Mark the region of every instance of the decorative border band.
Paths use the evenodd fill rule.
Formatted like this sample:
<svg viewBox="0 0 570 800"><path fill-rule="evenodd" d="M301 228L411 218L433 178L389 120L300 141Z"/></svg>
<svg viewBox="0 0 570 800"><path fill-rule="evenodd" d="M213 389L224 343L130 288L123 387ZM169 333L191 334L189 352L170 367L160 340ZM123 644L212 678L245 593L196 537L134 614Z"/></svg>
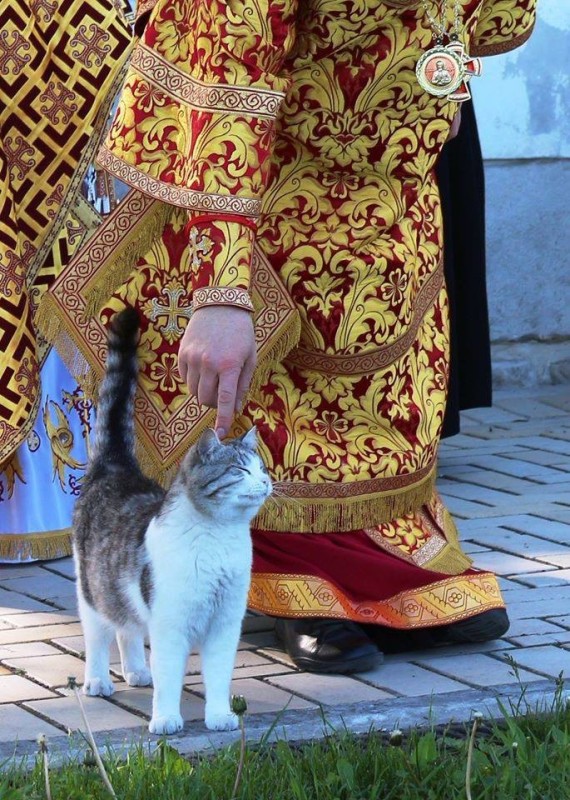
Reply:
<svg viewBox="0 0 570 800"><path fill-rule="evenodd" d="M345 499L358 499L374 494L383 493L393 493L405 490L420 483L430 476L435 466L435 462L423 468L411 473L342 483L336 482L327 482L313 483L300 481L292 482L278 482L274 483L275 494L280 498L284 497L315 502L325 502L331 500L339 501Z"/></svg>
<svg viewBox="0 0 570 800"><path fill-rule="evenodd" d="M415 341L420 326L426 313L436 300L444 284L443 263L441 263L424 284L418 294L413 319L406 333L389 345L382 347L371 353L348 355L332 355L306 349L300 347L291 352L287 360L297 367L329 374L342 375L350 375L369 374L385 368L399 359L406 353Z"/></svg>
<svg viewBox="0 0 570 800"><path fill-rule="evenodd" d="M116 157L107 147L103 146L99 151L97 161L101 167L128 185L149 196L168 204L198 211L227 213L253 217L258 217L262 203L259 199L226 195L210 194L189 189L185 189L153 178L137 168Z"/></svg>
<svg viewBox="0 0 570 800"><path fill-rule="evenodd" d="M368 528L415 511L429 502L433 495L435 480L435 463L412 473L385 478L378 478L346 483L326 482L315 484L304 482L275 482L274 492L255 518L253 526L260 530L287 533L293 531L300 533L323 534L334 532L348 532Z"/></svg>
<svg viewBox="0 0 570 800"><path fill-rule="evenodd" d="M192 307L194 311L204 306L225 305L229 305L241 308L250 312L254 311L253 303L247 290L238 288L228 287L206 287L193 290Z"/></svg>
<svg viewBox="0 0 570 800"><path fill-rule="evenodd" d="M240 87L223 84L207 84L198 80L172 63L167 61L149 47L142 43L135 49L130 63L132 68L165 92L191 108L238 114L244 114L275 118L286 93L251 87Z"/></svg>
<svg viewBox="0 0 570 800"><path fill-rule="evenodd" d="M322 617L352 620L356 622L381 624L392 628L407 630L429 627L459 621L493 608L505 608L496 577L486 572L456 576L436 582L429 583L426 575L426 585L405 591L385 599L358 600L349 597L337 586L325 578L309 575L259 573L253 572L248 601L248 608L273 616L296 617Z"/></svg>

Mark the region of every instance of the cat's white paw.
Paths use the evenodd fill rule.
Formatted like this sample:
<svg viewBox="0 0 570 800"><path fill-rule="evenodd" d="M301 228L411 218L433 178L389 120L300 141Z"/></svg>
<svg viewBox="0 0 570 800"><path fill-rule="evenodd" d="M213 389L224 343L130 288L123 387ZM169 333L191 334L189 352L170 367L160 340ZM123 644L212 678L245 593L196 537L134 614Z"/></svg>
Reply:
<svg viewBox="0 0 570 800"><path fill-rule="evenodd" d="M86 678L82 688L83 694L90 696L102 696L107 697L112 695L115 690L113 683L109 678L99 678L96 677L92 678Z"/></svg>
<svg viewBox="0 0 570 800"><path fill-rule="evenodd" d="M153 716L150 722L149 727L150 733L160 735L177 733L182 730L184 724L181 715L177 714L176 715L164 716Z"/></svg>
<svg viewBox="0 0 570 800"><path fill-rule="evenodd" d="M130 686L152 686L152 678L150 670L147 668L143 668L136 671L128 672L124 675L126 683Z"/></svg>
<svg viewBox="0 0 570 800"><path fill-rule="evenodd" d="M223 731L236 730L239 726L239 719L237 715L233 713L226 713L224 714L206 714L205 723L207 728L211 730Z"/></svg>

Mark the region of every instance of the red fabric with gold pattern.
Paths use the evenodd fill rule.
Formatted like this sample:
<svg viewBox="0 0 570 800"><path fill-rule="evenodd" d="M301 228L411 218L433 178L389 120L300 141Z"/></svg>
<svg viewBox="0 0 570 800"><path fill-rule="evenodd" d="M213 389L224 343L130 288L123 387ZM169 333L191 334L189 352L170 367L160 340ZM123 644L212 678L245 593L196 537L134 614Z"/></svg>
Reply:
<svg viewBox="0 0 570 800"><path fill-rule="evenodd" d="M473 572L459 545L454 524L434 493L435 462L446 397L448 362L447 298L442 275L441 210L432 171L458 109L453 101L428 95L418 84L414 66L433 42L423 4L396 1L310 0L246 0L238 5L222 0L156 0L140 45L135 50L119 108L100 161L113 174L161 203L181 208L174 225L170 216L129 266L137 268L127 277L109 261L88 282L119 274L128 279L102 311L104 318L132 296L148 311L148 266L152 264L157 295L163 294L174 277L187 284L177 303L191 301L191 288L246 291L253 241L251 219L259 225L255 243L259 255L292 300L302 322L299 347L260 376L232 433L239 434L254 423L260 431L260 448L276 487L274 499L263 508L254 525L255 559L251 605L269 613L360 617L365 606L392 625L435 624L502 604L494 576ZM466 48L519 41L532 27L535 0L461 1L461 37ZM178 423L164 410L154 445L163 462L179 454L185 439L170 447ZM145 329L145 343L156 362L165 354L161 323L155 316ZM176 265L171 237L184 232L183 213L194 233L187 256ZM141 381L147 402L158 407L164 396L161 382L147 370ZM419 618L411 609L431 595L436 600ZM82 343L87 359L94 347L86 335ZM194 416L190 437L202 422Z"/></svg>

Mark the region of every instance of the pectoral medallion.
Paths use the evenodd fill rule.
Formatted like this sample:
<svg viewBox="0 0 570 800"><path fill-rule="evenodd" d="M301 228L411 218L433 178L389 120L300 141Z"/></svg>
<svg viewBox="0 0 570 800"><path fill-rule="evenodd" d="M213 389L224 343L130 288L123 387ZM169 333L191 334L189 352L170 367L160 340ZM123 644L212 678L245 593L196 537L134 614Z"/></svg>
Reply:
<svg viewBox="0 0 570 800"><path fill-rule="evenodd" d="M471 77L480 75L482 70L481 59L468 57L462 43L456 40L452 40L446 45L439 44L429 50L421 56L416 67L416 73L419 83L426 92L437 97L446 97L457 102L462 102L469 99L471 95L467 84Z"/></svg>

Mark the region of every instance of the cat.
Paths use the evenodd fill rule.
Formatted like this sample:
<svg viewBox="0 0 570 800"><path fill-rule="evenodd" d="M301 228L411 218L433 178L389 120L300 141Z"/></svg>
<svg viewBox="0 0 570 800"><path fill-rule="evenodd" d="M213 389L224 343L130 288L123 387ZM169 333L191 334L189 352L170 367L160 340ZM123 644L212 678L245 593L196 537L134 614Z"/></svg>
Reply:
<svg viewBox="0 0 570 800"><path fill-rule="evenodd" d="M229 730L238 727L238 717L230 710L230 685L250 581L252 554L250 522L271 492L271 482L257 450L255 427L238 439L220 441L213 430L206 430L196 444L189 449L168 492L143 474L135 456L133 415L138 368L136 352L139 328L138 312L129 307L115 316L109 327L106 371L100 390L93 451L73 517L73 548L77 574L78 607L85 638L86 665L83 692L88 695L110 696L114 690L109 671L109 649L116 634L124 679L131 686L154 686L150 733L172 734L183 728L180 701L188 655L193 647L200 649L206 698L205 725L211 730ZM145 663L144 635L150 638L151 670Z"/></svg>

